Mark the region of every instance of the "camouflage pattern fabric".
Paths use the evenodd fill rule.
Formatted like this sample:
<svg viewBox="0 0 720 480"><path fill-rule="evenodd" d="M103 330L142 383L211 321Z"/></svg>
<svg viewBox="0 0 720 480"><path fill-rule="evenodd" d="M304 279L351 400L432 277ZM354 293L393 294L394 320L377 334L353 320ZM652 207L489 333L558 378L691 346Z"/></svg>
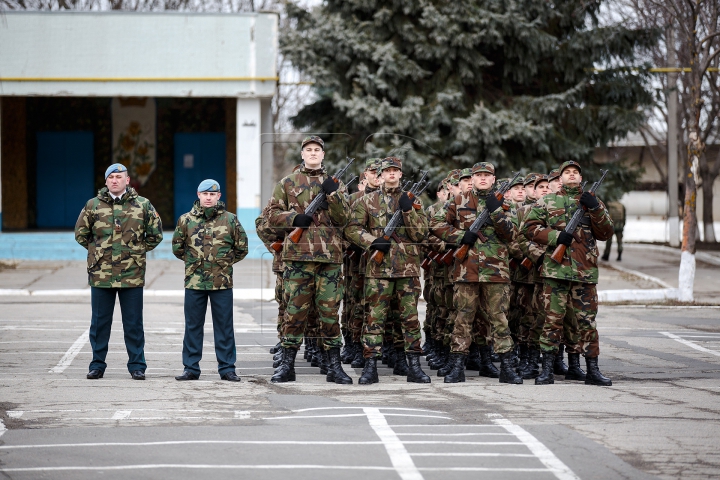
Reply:
<svg viewBox="0 0 720 480"><path fill-rule="evenodd" d="M426 339L430 338L438 309L433 292L433 276L427 275L427 272L424 272L424 280L423 284L422 295L426 302L426 315L422 327Z"/></svg>
<svg viewBox="0 0 720 480"><path fill-rule="evenodd" d="M540 347L543 352L557 353L561 341L566 322L572 324L573 318L577 321L578 335L578 349L584 353L586 357L597 357L600 351L599 346L599 336L596 326L595 319L598 309L596 284L572 282L550 278L544 278L542 299L544 304L545 320L540 342ZM572 325L568 325L567 329L572 329Z"/></svg>
<svg viewBox="0 0 720 480"><path fill-rule="evenodd" d="M364 358L380 357L382 344L386 326L386 321L393 322L391 312L396 311L395 317L400 319L402 326L404 351L409 352L421 352L420 341L421 337L419 321L417 311L417 303L421 288L419 277L391 278L384 279L371 277L366 279L365 294L369 308L368 316L363 328Z"/></svg>
<svg viewBox="0 0 720 480"><path fill-rule="evenodd" d="M283 276L283 272L276 272L275 300L278 304L277 327L278 337L281 338L282 334L285 316L286 307L287 303L284 290Z"/></svg>
<svg viewBox="0 0 720 480"><path fill-rule="evenodd" d="M154 249L163 240L161 219L152 205L147 199L138 195L134 189L130 188L116 201L110 195L106 186L98 192L97 196L89 200L83 208L75 225L75 240L88 251L87 262L88 282L90 286L102 288L131 288L144 286L146 265L146 253Z"/></svg>
<svg viewBox="0 0 720 480"><path fill-rule="evenodd" d="M215 207L202 207L198 199L194 204L190 212L179 217L172 241L172 250L174 255L185 262L185 288L195 290L216 290L233 288L233 264L242 260L248 254L248 241L246 233L235 215L227 211L224 204L219 201Z"/></svg>
<svg viewBox="0 0 720 480"><path fill-rule="evenodd" d="M478 311L483 311L488 325L495 350L499 354L509 352L515 347L511 337L506 316L509 299L509 284L487 282L475 283L459 282L455 284L454 302L457 306L457 310L451 344L451 352L456 353L467 354L473 338L472 327Z"/></svg>
<svg viewBox="0 0 720 480"><path fill-rule="evenodd" d="M561 264L557 264L550 257L557 244L557 238L580 205L578 200L582 192L580 188L563 187L557 194L548 194L532 206L525 220L523 232L528 239L542 245L546 245L546 253L541 272L541 277L577 282L597 284L598 280L598 272L597 263L598 255L597 240L606 241L613 233L613 223L603 203L599 201L598 207L586 213L590 225L579 224L575 232L581 242L574 241L566 253Z"/></svg>
<svg viewBox="0 0 720 480"><path fill-rule="evenodd" d="M342 264L343 250L342 228L346 223L349 206L345 187L341 181L339 189L327 196L328 210L320 209L316 212L317 225L313 224L303 232L301 239L297 244L285 237L282 255L282 262L299 261L338 264ZM270 227L283 229L287 234L294 229L293 222L297 214L303 213L314 197L322 191L321 185L328 176L324 167L316 170L311 170L303 166L280 181L276 186L271 197L268 214L268 222Z"/></svg>
<svg viewBox="0 0 720 480"><path fill-rule="evenodd" d="M286 263L283 279L287 304L286 308L283 338L283 347L288 348L298 349L302 343L308 324L308 320L313 307L317 313L317 331L309 330L309 336L320 336L326 348L341 347L342 341L338 319L338 311L343 292L342 273L341 265L329 263L311 262L296 262L292 261Z"/></svg>
<svg viewBox="0 0 720 480"><path fill-rule="evenodd" d="M501 207L490 214L491 222L480 229L487 239L485 243L479 239L471 247L465 260L461 262L455 261L452 276L454 282L479 282L510 283L508 244L514 240L517 233L517 229L511 218L508 217ZM490 191L478 191L474 189L470 192L465 192L457 196L447 204L447 208L439 211L431 220L430 227L433 234L448 243L459 244L464 234L469 228L477 216L485 210L485 198Z"/></svg>
<svg viewBox="0 0 720 480"><path fill-rule="evenodd" d="M426 239L428 222L416 199L415 208L411 208L409 212L403 212L402 217L404 225L394 230L401 242L392 241L390 251L384 255L383 261L379 266L376 262L368 260L365 272L366 277L373 278L387 278L420 277L420 244ZM345 233L346 237L355 244L368 251L368 257L372 256L369 248L373 241L383 235L383 230L394 213L399 207L398 202L402 192L400 187L389 189L384 185L378 191L362 196L354 205Z"/></svg>
<svg viewBox="0 0 720 480"><path fill-rule="evenodd" d="M607 209L613 223L615 233L622 232L626 221L626 210L623 204L618 201L612 201L607 204Z"/></svg>
<svg viewBox="0 0 720 480"><path fill-rule="evenodd" d="M530 339L530 332L535 322L536 316L536 312L533 307L534 284L520 283L516 284L515 300L510 302L510 315L509 313L510 322L516 322L517 326L517 338L519 344L529 345Z"/></svg>
<svg viewBox="0 0 720 480"><path fill-rule="evenodd" d="M276 273L282 273L284 269L282 261L282 254L275 251L271 246L275 242L284 238L285 233L284 229L274 228L270 227L268 220L269 216L270 203L268 203L259 216L255 219L256 233L268 251L273 256L272 271Z"/></svg>

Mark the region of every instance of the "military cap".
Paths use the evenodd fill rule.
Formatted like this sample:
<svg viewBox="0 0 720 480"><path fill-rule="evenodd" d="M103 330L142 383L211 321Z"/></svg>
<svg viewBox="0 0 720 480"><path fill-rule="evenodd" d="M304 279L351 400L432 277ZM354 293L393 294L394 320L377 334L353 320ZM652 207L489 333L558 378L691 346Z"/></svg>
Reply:
<svg viewBox="0 0 720 480"><path fill-rule="evenodd" d="M442 190L447 188L448 182L448 178L445 178L439 182L436 191L438 192Z"/></svg>
<svg viewBox="0 0 720 480"><path fill-rule="evenodd" d="M495 173L495 169L493 165L491 163L487 162L477 162L472 168L472 174L480 173L481 172L485 172L490 173L494 175Z"/></svg>
<svg viewBox="0 0 720 480"><path fill-rule="evenodd" d="M551 181L559 177L560 175L560 169L556 168L554 169L552 169L548 174L548 180Z"/></svg>
<svg viewBox="0 0 720 480"><path fill-rule="evenodd" d="M537 173L529 173L525 178L523 182L524 186L526 186L530 184L534 185L537 180L538 177L542 175L543 174Z"/></svg>
<svg viewBox="0 0 720 480"><path fill-rule="evenodd" d="M461 170L457 169L452 171L451 171L448 176L448 183L451 185L458 185L459 181L459 177Z"/></svg>
<svg viewBox="0 0 720 480"><path fill-rule="evenodd" d="M548 175L540 174L539 174L533 183L533 186L537 186L538 183L542 181L549 181Z"/></svg>
<svg viewBox="0 0 720 480"><path fill-rule="evenodd" d="M465 168L461 170L458 176L459 180L464 178L468 178L472 177L473 171L471 168Z"/></svg>
<svg viewBox="0 0 720 480"><path fill-rule="evenodd" d="M107 179L108 178L110 174L120 172L126 172L129 170L123 164L119 163L115 163L108 167L105 172L105 179Z"/></svg>
<svg viewBox="0 0 720 480"><path fill-rule="evenodd" d="M323 150L324 152L324 141L318 136L309 136L302 140L301 151L307 144L311 143L315 143L319 145Z"/></svg>
<svg viewBox="0 0 720 480"><path fill-rule="evenodd" d="M378 170L379 166L382 161L380 158L370 158L366 160L365 165L365 170Z"/></svg>
<svg viewBox="0 0 720 480"><path fill-rule="evenodd" d="M570 160L565 162L559 167L560 175L567 168L571 166L576 167L580 173L582 170L580 165L577 161Z"/></svg>
<svg viewBox="0 0 720 480"><path fill-rule="evenodd" d="M218 182L212 179L206 179L201 182L198 187L197 192L220 192L220 186Z"/></svg>
<svg viewBox="0 0 720 480"><path fill-rule="evenodd" d="M379 172L388 168L396 168L402 171L402 162L400 158L396 157L387 157L382 160L382 164L378 169Z"/></svg>
<svg viewBox="0 0 720 480"><path fill-rule="evenodd" d="M515 178L515 181L510 184L509 188L511 188L515 186L516 185L524 185L524 178L520 176L519 176ZM512 179L507 179L508 181Z"/></svg>

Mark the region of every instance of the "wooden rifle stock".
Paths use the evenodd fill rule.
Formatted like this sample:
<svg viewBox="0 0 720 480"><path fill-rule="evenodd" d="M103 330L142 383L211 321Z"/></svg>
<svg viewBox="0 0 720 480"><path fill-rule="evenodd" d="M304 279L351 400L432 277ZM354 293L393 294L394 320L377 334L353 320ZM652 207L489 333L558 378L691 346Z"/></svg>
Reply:
<svg viewBox="0 0 720 480"><path fill-rule="evenodd" d="M559 264L562 263L567 247L566 245L562 244L561 244L556 247L550 258L554 261Z"/></svg>
<svg viewBox="0 0 720 480"><path fill-rule="evenodd" d="M533 264L531 260L529 258L525 257L520 264L522 267L528 270L529 270L532 268Z"/></svg>
<svg viewBox="0 0 720 480"><path fill-rule="evenodd" d="M429 256L426 256L421 264L421 268L425 271L426 271L430 268L432 261Z"/></svg>
<svg viewBox="0 0 720 480"><path fill-rule="evenodd" d="M277 240L271 244L271 248L276 252L279 253L282 251L283 247L283 241L280 239Z"/></svg>
<svg viewBox="0 0 720 480"><path fill-rule="evenodd" d="M455 251L452 256L456 259L461 262L465 260L469 251L469 247L471 247L467 244L463 244L456 250Z"/></svg>
<svg viewBox="0 0 720 480"><path fill-rule="evenodd" d="M298 243L300 240L302 236L304 228L296 227L288 236L290 240L294 243Z"/></svg>
<svg viewBox="0 0 720 480"><path fill-rule="evenodd" d="M453 260L453 250L449 250L443 254L439 259L439 262L448 266L452 264Z"/></svg>

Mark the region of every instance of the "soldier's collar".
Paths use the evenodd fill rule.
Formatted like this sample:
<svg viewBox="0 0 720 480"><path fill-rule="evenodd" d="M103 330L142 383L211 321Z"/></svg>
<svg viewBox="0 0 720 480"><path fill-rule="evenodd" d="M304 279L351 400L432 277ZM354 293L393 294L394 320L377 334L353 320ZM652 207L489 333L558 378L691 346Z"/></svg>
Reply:
<svg viewBox="0 0 720 480"><path fill-rule="evenodd" d="M386 186L384 183L381 187L383 192L386 193L392 194L396 193L400 193L402 190L400 185L391 188Z"/></svg>
<svg viewBox="0 0 720 480"><path fill-rule="evenodd" d="M322 175L326 173L325 167L322 165L317 169L310 169L303 165L300 170L303 174L310 176L318 176Z"/></svg>
<svg viewBox="0 0 720 480"><path fill-rule="evenodd" d="M562 191L565 195L570 196L574 196L582 193L582 189L578 185L577 187L563 186Z"/></svg>
<svg viewBox="0 0 720 480"><path fill-rule="evenodd" d="M491 188L486 190L479 190L474 187L473 187L472 191L476 196L480 197L484 197L488 195L491 191L492 190Z"/></svg>

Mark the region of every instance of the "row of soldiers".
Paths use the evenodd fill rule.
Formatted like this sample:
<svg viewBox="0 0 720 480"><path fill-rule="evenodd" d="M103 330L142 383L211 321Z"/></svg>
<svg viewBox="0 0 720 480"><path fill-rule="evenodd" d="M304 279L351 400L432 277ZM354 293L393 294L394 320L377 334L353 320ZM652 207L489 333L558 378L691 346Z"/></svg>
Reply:
<svg viewBox="0 0 720 480"><path fill-rule="evenodd" d="M504 198L497 190L494 165L481 161L469 169L452 171L437 187L438 202L424 209L414 194L403 188L401 159L394 157L367 160L361 190L351 195L339 179L329 176L322 164L325 155L323 139L312 135L301 144L302 165L278 183L269 202L256 222L258 235L274 255L279 342L275 349L273 382L295 381L295 358L304 338L306 357L326 375L329 382L352 384L341 364L363 369L358 384L378 383L377 360L389 363L394 374L406 376L408 382L429 383L431 378L421 369L420 356L427 355L428 365L449 383L464 382L466 369L513 385L534 378L536 384L553 384L555 373L593 385L611 385L598 368L599 343L595 320L597 312L597 241L611 237L614 226L602 202L581 188L581 166L570 160L548 175L534 173L506 183ZM423 270L427 314L423 327L427 343L422 347L417 305L423 284L420 279ZM582 221L574 233L562 231L578 207L586 210ZM567 253L559 264L547 255L559 245L567 246ZM402 216L398 226L389 235L386 228L393 215ZM477 230L469 227L487 210L487 221ZM311 201L321 199L320 207L309 216ZM580 367L579 355L585 354L587 374ZM499 357L500 369L493 364L493 347ZM451 254L462 247L468 251L464 257ZM564 364L563 349L567 349L569 367ZM342 322L338 310L343 303Z"/></svg>

